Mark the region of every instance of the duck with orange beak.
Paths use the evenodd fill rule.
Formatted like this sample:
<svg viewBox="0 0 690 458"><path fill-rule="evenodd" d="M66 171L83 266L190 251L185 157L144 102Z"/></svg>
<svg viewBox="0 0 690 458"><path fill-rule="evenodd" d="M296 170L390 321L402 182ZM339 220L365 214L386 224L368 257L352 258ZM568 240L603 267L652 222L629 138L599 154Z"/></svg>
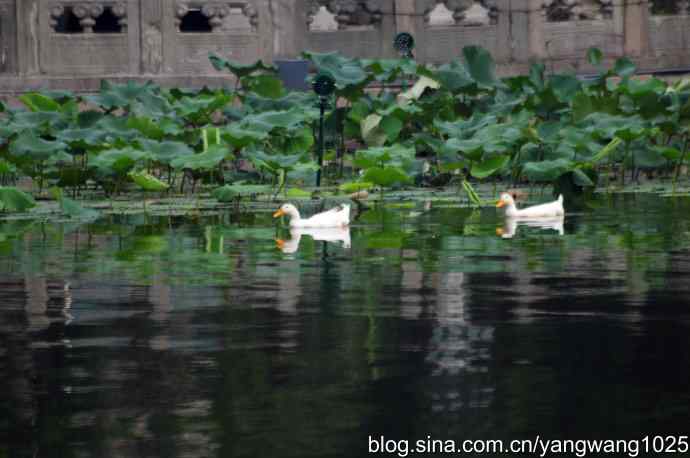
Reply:
<svg viewBox="0 0 690 458"><path fill-rule="evenodd" d="M559 195L558 199L552 202L529 207L522 209L518 209L512 196L508 193L502 193L496 205L497 208L505 207L505 217L510 218L531 219L540 218L564 217L563 196Z"/></svg>
<svg viewBox="0 0 690 458"><path fill-rule="evenodd" d="M285 215L290 218L289 225L292 228L324 228L345 227L349 225L350 217L350 206L343 204L330 210L316 214L308 218L303 219L295 206L289 203L281 206L273 215L274 219Z"/></svg>

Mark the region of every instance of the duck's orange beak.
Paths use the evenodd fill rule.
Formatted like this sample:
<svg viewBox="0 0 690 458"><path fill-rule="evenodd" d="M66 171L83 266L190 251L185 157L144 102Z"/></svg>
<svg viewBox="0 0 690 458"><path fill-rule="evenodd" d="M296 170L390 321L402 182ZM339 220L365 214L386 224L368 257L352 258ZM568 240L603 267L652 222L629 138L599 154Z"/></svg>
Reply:
<svg viewBox="0 0 690 458"><path fill-rule="evenodd" d="M284 248L286 242L284 240L280 239L275 239L276 245L277 248L281 250Z"/></svg>
<svg viewBox="0 0 690 458"><path fill-rule="evenodd" d="M496 205L496 208L500 208L504 206L505 204L506 203L502 200L499 200Z"/></svg>
<svg viewBox="0 0 690 458"><path fill-rule="evenodd" d="M503 236L504 234L504 230L501 228L496 228L496 235L499 236Z"/></svg>
<svg viewBox="0 0 690 458"><path fill-rule="evenodd" d="M278 209L273 215L273 218L277 218L282 216L286 214L285 213L282 209Z"/></svg>

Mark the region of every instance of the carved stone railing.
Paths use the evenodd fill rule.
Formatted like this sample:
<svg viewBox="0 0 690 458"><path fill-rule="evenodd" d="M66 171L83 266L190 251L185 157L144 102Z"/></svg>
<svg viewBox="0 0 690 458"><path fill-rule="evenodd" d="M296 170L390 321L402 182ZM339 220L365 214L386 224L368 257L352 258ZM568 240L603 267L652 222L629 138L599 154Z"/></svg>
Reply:
<svg viewBox="0 0 690 458"><path fill-rule="evenodd" d="M307 21L308 27L313 21L315 16L319 11L321 7L325 7L333 16L338 25L338 30L346 30L350 27L357 26L374 26L380 24L383 16L381 0L309 0L307 6Z"/></svg>
<svg viewBox="0 0 690 458"><path fill-rule="evenodd" d="M608 63L623 55L631 57L642 69L690 67L690 0L41 0L0 0L0 93L44 87L96 90L101 78L113 77L151 79L170 85L195 86L227 83L228 74L216 72L208 62L209 51L240 62L297 58L303 50L340 53L359 58L396 58L392 43L395 33L410 32L416 37L415 58L422 62L442 63L460 57L463 46L481 45L492 53L502 73L525 72L532 61L544 61L556 71L567 68L586 73L596 71L586 63L585 53L590 46L601 48Z"/></svg>
<svg viewBox="0 0 690 458"><path fill-rule="evenodd" d="M546 22L563 22L579 20L602 20L611 19L613 14L613 0L545 0L543 4L543 13Z"/></svg>
<svg viewBox="0 0 690 458"><path fill-rule="evenodd" d="M222 30L224 23L224 19L229 16L232 8L241 9L242 13L247 17L253 30L256 31L258 23L258 15L257 11L251 3L247 1L243 2L231 1L200 1L177 1L175 11L175 25L179 32L184 17L193 9L200 10L201 14L207 18L213 32L218 32Z"/></svg>
<svg viewBox="0 0 690 458"><path fill-rule="evenodd" d="M111 12L118 20L118 24L121 28L122 32L126 33L128 24L127 9L125 2L105 2L101 3L83 2L73 2L65 1L53 4L50 10L50 25L56 32L60 19L65 17L67 7L71 8L72 12L79 21L84 33L93 33L98 18L109 8Z"/></svg>
<svg viewBox="0 0 690 458"><path fill-rule="evenodd" d="M489 19L490 24L497 24L498 10L496 0L427 0L425 5L423 14L425 24L430 25L432 12L441 4L451 12L454 24L459 25L480 25L467 20L467 13L476 3L484 10Z"/></svg>

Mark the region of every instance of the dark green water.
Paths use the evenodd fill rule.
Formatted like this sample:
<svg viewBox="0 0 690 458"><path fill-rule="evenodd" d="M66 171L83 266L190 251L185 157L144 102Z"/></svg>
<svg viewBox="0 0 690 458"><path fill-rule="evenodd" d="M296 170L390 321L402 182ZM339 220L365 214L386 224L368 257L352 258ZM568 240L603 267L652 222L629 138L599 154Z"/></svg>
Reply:
<svg viewBox="0 0 690 458"><path fill-rule="evenodd" d="M128 217L104 219L83 226L0 221L0 457L366 457L368 435L397 439L528 439L538 434L545 438L640 438L647 434L688 434L690 403L690 200L632 196L601 197L590 206L567 215L561 236L557 230L520 226L512 239L496 235L503 221L493 208L475 212L459 208L395 208L363 214L350 230L351 246L316 241L304 234L296 252L287 255L276 248L274 237L288 238L287 230L276 230L268 212L235 220L230 216L193 219Z"/></svg>

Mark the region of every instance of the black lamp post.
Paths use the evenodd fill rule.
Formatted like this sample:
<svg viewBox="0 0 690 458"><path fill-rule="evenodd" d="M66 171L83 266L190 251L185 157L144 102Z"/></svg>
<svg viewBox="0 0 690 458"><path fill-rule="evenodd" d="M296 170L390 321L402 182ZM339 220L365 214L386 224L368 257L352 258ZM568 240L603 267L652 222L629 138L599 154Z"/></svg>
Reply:
<svg viewBox="0 0 690 458"><path fill-rule="evenodd" d="M395 49L399 54L401 58L406 59L414 59L414 56L412 52L415 44L413 36L409 33L405 32L401 32L396 35L394 39L393 45ZM403 77L402 89L405 90L407 89L407 78Z"/></svg>
<svg viewBox="0 0 690 458"><path fill-rule="evenodd" d="M323 157L325 145L324 130L324 121L325 111L328 106L328 97L334 93L335 89L335 81L333 77L328 74L324 73L317 75L313 82L313 90L319 97L320 116L319 125L318 163L319 168L318 168L316 180L316 186L320 188L321 176L321 171L323 164Z"/></svg>

